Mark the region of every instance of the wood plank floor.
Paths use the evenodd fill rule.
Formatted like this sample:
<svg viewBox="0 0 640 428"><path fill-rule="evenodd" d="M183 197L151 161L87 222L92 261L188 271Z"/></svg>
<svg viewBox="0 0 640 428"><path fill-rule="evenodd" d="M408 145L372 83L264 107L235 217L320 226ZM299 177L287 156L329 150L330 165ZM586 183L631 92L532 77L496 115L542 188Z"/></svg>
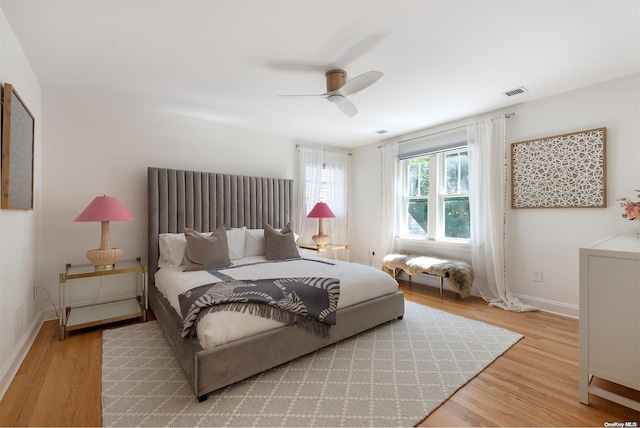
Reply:
<svg viewBox="0 0 640 428"><path fill-rule="evenodd" d="M406 299L515 331L524 335L523 339L467 384L425 419L419 426L604 426L605 422L640 422L639 412L593 396L589 407L578 402L578 320L541 312L529 313L509 313L489 306L480 299L474 298L460 299L448 291L441 300L436 289L418 284L409 285L403 282L400 287L406 294ZM7 392L0 403L0 426L101 426L101 362L102 328L72 332L65 341L58 341L57 322L46 322ZM621 392L635 399L639 398L637 392L619 388Z"/></svg>

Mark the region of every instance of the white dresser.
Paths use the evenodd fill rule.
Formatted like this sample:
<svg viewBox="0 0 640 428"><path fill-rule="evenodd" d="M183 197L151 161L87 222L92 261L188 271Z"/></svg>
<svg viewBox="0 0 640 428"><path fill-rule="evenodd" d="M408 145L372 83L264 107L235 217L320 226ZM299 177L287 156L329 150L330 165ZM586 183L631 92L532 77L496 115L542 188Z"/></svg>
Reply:
<svg viewBox="0 0 640 428"><path fill-rule="evenodd" d="M594 394L634 409L640 411L640 402L626 398L590 384L593 376L607 380L640 391L640 238L635 235L615 235L580 248L580 303L579 336L580 346L579 401L587 405L589 401L589 393Z"/></svg>

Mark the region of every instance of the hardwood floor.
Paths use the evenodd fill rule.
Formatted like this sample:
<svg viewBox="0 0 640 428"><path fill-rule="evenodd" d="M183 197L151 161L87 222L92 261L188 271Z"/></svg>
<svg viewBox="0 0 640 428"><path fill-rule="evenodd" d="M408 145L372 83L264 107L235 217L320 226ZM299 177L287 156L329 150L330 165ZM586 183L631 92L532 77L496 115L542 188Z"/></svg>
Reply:
<svg viewBox="0 0 640 428"><path fill-rule="evenodd" d="M640 422L640 413L592 395L589 407L578 402L578 320L541 312L529 313L511 313L491 307L478 298L459 299L447 291L441 300L436 289L417 284L402 283L401 288L406 294L406 299L518 332L526 336L421 422L420 426L603 426L606 422ZM101 357L102 329L95 329L70 333L66 341L58 341L57 322L46 322L8 390L0 403L0 426L101 426ZM635 399L639 398L637 392L619 387L620 391Z"/></svg>

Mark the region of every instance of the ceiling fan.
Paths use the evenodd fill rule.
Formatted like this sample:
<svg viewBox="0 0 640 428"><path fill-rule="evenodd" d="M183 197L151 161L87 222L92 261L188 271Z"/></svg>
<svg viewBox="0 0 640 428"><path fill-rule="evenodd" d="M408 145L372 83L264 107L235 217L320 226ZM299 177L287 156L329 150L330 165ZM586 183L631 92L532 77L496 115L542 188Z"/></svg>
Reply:
<svg viewBox="0 0 640 428"><path fill-rule="evenodd" d="M334 69L325 72L327 92L315 95L280 95L284 97L306 97L310 96L323 97L335 104L341 112L348 116L353 117L358 113L356 106L346 97L368 87L374 83L383 76L383 73L376 71L370 71L360 75L348 81L346 80L347 74L344 70L338 69Z"/></svg>

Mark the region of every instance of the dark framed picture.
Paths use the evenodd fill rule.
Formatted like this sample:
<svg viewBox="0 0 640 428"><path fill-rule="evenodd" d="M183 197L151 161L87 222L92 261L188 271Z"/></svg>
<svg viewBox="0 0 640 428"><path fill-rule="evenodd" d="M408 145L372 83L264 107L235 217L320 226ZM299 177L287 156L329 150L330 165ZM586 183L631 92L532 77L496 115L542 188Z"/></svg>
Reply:
<svg viewBox="0 0 640 428"><path fill-rule="evenodd" d="M5 82L3 97L2 128L2 190L0 207L4 209L33 210L34 157L34 143L35 121L34 117L11 84Z"/></svg>
<svg viewBox="0 0 640 428"><path fill-rule="evenodd" d="M512 208L606 208L606 127L532 140L511 144L512 177Z"/></svg>

